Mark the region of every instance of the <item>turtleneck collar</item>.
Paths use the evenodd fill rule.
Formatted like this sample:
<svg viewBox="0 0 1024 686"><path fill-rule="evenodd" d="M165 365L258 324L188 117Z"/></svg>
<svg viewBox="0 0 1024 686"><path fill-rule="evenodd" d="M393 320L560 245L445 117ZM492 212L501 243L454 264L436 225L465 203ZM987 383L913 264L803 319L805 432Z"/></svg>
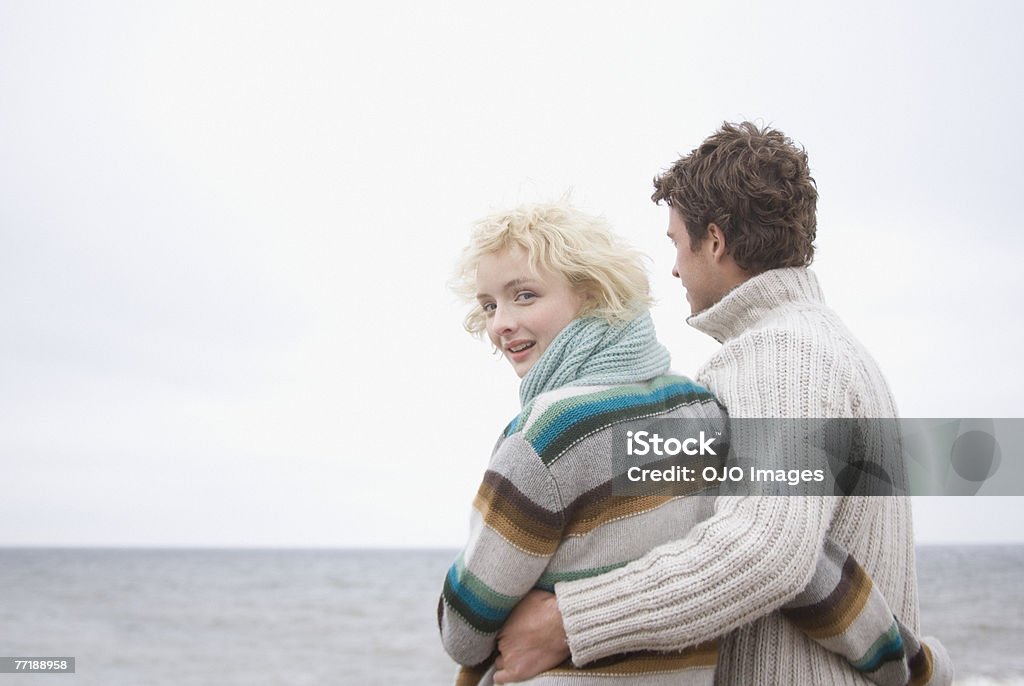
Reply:
<svg viewBox="0 0 1024 686"><path fill-rule="evenodd" d="M824 305L824 298L815 274L806 267L796 267L770 270L754 276L733 289L714 305L688 318L686 322L696 329L711 336L721 343L733 338L754 327L778 307L799 302L811 302Z"/></svg>

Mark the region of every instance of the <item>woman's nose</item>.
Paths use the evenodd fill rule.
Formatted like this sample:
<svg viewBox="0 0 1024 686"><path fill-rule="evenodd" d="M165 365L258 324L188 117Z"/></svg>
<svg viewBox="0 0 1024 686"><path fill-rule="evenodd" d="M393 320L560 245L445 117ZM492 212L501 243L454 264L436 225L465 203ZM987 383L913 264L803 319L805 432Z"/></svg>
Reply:
<svg viewBox="0 0 1024 686"><path fill-rule="evenodd" d="M506 335L515 331L517 327L517 323L513 314L509 308L497 307L491 321L493 330L497 336Z"/></svg>

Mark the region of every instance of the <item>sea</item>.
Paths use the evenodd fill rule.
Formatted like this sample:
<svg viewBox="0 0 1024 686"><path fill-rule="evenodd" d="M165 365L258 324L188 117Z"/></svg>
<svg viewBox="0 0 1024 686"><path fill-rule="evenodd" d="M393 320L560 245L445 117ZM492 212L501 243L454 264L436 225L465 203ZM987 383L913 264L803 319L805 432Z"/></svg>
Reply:
<svg viewBox="0 0 1024 686"><path fill-rule="evenodd" d="M75 673L45 674L0 673L0 686L69 686L73 685L180 686L379 684L450 684L455 670L437 640L436 609L442 579L456 552L452 550L327 550L0 548L0 657L75 657ZM940 636L955 663L958 684L975 686L1024 683L1024 546L927 546L917 549L923 633Z"/></svg>

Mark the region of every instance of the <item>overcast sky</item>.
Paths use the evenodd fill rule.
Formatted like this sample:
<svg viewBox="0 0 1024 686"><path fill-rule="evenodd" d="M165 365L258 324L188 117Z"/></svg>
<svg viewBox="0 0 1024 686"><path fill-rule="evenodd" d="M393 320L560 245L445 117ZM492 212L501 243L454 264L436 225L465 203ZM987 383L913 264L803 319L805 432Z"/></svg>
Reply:
<svg viewBox="0 0 1024 686"><path fill-rule="evenodd" d="M753 119L777 126L807 148L820 194L817 270L827 297L886 372L904 417L1024 417L1020 189L1024 188L1021 5L1015 2L816 3L688 2L350 3L0 2L0 545L459 546L466 535L469 505L498 432L518 410L518 381L508 365L460 329L464 308L445 287L472 221L495 208L572 193L577 205L606 216L621 234L651 255L656 323L679 371L692 374L717 344L685 326L684 292L672 276L666 209L650 203L651 178L727 120ZM919 542L1024 540L1024 498L928 498L914 502Z"/></svg>

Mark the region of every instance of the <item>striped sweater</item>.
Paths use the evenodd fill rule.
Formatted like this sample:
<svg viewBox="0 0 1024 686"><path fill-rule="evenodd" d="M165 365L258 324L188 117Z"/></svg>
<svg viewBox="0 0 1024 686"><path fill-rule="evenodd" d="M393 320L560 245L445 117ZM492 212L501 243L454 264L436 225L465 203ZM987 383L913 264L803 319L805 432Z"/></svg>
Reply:
<svg viewBox="0 0 1024 686"><path fill-rule="evenodd" d="M953 666L942 644L936 639L929 637L921 639L906 625L894 616L885 598L859 563L829 537L825 539L823 551L819 556L814 577L804 590L792 601L783 606L780 611L787 621L830 652L843 656L856 671L880 686L947 686L952 683Z"/></svg>
<svg viewBox="0 0 1024 686"><path fill-rule="evenodd" d="M652 496L612 497L612 429L615 424L642 418L682 418L721 421L725 414L711 394L685 377L665 375L643 384L562 388L539 395L507 429L495 449L474 503L469 542L447 574L439 607L439 622L446 651L460 664L477 668L463 670L459 683L490 683L497 632L517 602L533 588L553 589L555 583L590 577L625 565L659 545L676 539L711 513L712 497ZM580 669L568 662L537 677L531 684L711 684L718 644L712 640L684 650L613 655Z"/></svg>

